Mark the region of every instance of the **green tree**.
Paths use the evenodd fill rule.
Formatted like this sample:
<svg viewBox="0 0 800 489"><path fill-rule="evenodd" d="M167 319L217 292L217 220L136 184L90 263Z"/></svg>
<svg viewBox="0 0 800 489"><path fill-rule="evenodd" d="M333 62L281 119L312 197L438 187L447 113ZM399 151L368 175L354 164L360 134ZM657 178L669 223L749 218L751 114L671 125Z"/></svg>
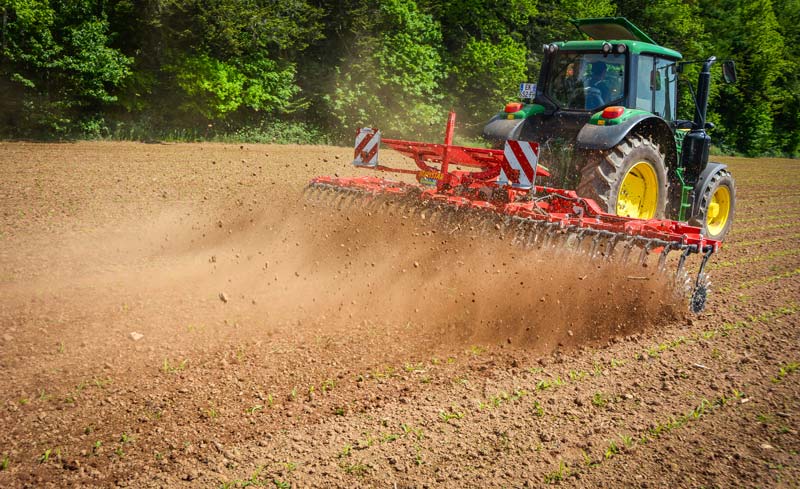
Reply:
<svg viewBox="0 0 800 489"><path fill-rule="evenodd" d="M721 39L717 43L717 54L723 57L731 57L737 62L738 80L735 86L723 87L719 96L712 107L726 125L732 145L739 151L752 155L780 153L782 149L776 130L776 120L792 96L784 88L789 70L788 55L771 0L727 0L719 4L717 9L709 11L715 16L709 16L706 21L708 32L718 32Z"/></svg>
<svg viewBox="0 0 800 489"><path fill-rule="evenodd" d="M204 127L210 122L230 128L248 124L256 124L303 107L296 75L296 58L309 44L317 39L321 10L302 0L277 1L273 0L145 0L138 2L123 0L116 3L113 17L115 24L132 41L123 48L128 52L137 53L134 76L129 79L122 103L126 109L146 118L157 127Z"/></svg>
<svg viewBox="0 0 800 489"><path fill-rule="evenodd" d="M459 114L466 116L466 120L481 124L500 108L504 102L516 99L519 83L527 79L527 58L528 52L524 44L508 37L496 43L471 38L454 62L451 71L454 82L454 89L451 105L458 109Z"/></svg>
<svg viewBox="0 0 800 489"><path fill-rule="evenodd" d="M361 21L366 30L352 37L352 57L341 59L333 77L334 86L325 99L341 135L349 135L358 126L376 126L399 136L421 137L430 135L432 125L440 132L439 123L444 118L441 107L440 81L444 74L444 66L439 50L441 39L440 25L430 16L420 12L413 0L387 0L374 7L366 6L361 11Z"/></svg>
<svg viewBox="0 0 800 489"><path fill-rule="evenodd" d="M110 46L112 36L103 3L86 1L4 0L0 4L0 16L2 20L2 57L4 61L0 66L0 88L5 94L0 103L0 132L18 136L43 135L67 135L74 129L95 134L103 128L102 111L117 100L115 91L130 73L131 59Z"/></svg>

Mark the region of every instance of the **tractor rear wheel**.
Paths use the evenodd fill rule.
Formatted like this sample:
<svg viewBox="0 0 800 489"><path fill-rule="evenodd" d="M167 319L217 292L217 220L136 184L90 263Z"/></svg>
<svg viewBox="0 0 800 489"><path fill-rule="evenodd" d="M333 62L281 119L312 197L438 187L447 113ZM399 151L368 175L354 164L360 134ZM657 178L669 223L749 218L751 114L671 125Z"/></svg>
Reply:
<svg viewBox="0 0 800 489"><path fill-rule="evenodd" d="M696 214L689 220L689 224L703 228L703 234L712 239L721 240L726 236L730 229L734 218L735 200L735 185L734 180L730 172L723 169L714 174L708 181L699 195L699 201Z"/></svg>
<svg viewBox="0 0 800 489"><path fill-rule="evenodd" d="M628 136L611 150L591 153L581 171L581 179L576 192L581 196L594 200L607 212L621 216L647 219L664 217L667 203L667 194L668 184L666 166L657 144L652 141L637 134Z"/></svg>

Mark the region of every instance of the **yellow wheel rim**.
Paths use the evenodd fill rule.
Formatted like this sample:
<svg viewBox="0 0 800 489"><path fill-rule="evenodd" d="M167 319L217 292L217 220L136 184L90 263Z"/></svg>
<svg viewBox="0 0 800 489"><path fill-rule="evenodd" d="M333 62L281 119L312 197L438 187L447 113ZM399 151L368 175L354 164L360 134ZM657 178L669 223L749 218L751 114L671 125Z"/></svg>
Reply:
<svg viewBox="0 0 800 489"><path fill-rule="evenodd" d="M725 186L720 186L714 191L706 213L706 227L711 237L719 235L724 230L729 218L731 206L731 196L729 188Z"/></svg>
<svg viewBox="0 0 800 489"><path fill-rule="evenodd" d="M616 207L616 214L620 216L648 219L655 217L658 201L658 181L655 169L651 163L644 161L636 163L627 173L620 186Z"/></svg>

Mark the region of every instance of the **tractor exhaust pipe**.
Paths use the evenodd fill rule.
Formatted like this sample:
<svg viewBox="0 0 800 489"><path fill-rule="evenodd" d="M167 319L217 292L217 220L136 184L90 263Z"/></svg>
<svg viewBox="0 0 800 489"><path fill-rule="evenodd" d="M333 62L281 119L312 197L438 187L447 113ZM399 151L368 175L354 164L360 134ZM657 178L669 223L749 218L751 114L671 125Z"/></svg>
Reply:
<svg viewBox="0 0 800 489"><path fill-rule="evenodd" d="M694 122L695 129L705 130L705 126L711 77L711 67L716 61L716 57L712 56L705 61L702 67L698 80L696 103L696 112Z"/></svg>

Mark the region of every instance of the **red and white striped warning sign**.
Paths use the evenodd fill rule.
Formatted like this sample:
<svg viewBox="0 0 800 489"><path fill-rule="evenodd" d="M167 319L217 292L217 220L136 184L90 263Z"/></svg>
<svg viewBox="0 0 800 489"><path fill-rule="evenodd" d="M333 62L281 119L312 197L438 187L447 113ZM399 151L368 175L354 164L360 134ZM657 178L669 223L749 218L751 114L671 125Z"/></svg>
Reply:
<svg viewBox="0 0 800 489"><path fill-rule="evenodd" d="M507 140L504 149L504 158L501 164L501 170L498 182L500 184L511 184L512 187L526 189L531 188L534 184L538 159L539 148L537 143L523 141Z"/></svg>
<svg viewBox="0 0 800 489"><path fill-rule="evenodd" d="M380 143L380 131L373 128L360 128L357 134L355 144L355 151L353 165L363 167L374 167L378 165L378 154Z"/></svg>

